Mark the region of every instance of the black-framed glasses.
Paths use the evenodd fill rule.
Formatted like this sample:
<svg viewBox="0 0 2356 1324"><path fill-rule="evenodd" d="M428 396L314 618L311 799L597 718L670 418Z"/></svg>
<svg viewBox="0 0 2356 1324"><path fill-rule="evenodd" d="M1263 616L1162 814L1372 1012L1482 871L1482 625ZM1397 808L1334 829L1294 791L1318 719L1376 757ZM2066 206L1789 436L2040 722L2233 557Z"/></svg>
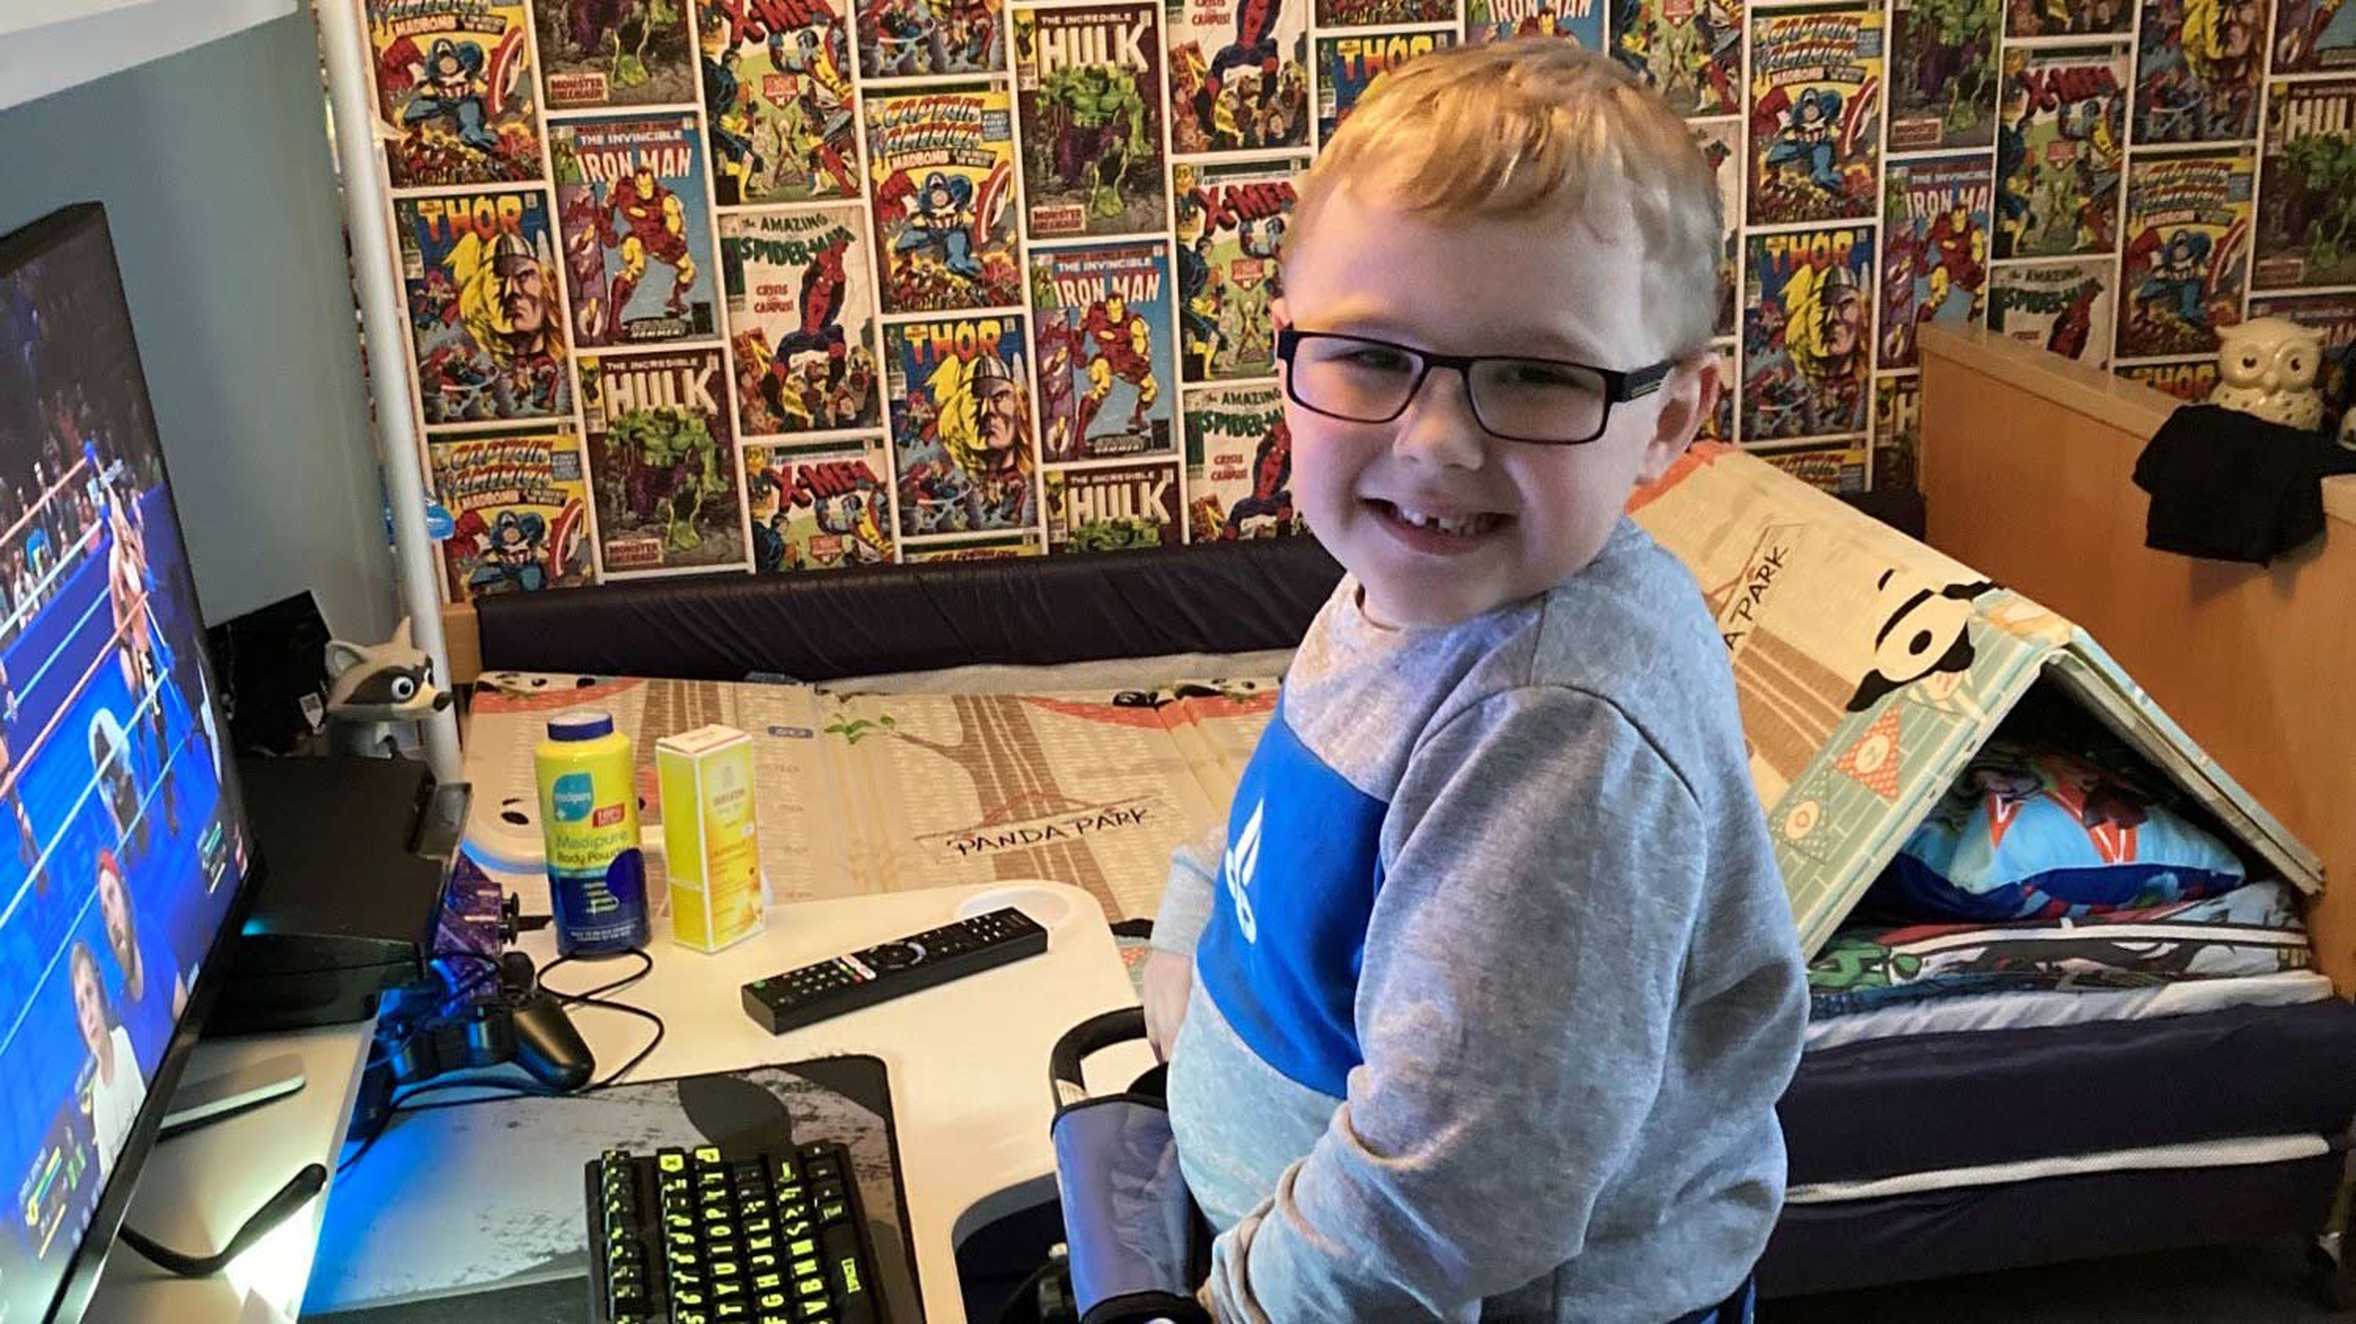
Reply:
<svg viewBox="0 0 2356 1324"><path fill-rule="evenodd" d="M1611 406L1658 392L1675 364L1669 360L1626 373L1562 360L1529 357L1441 354L1369 337L1285 328L1277 335L1276 357L1287 365L1287 393L1296 404L1322 415L1353 422L1386 424L1404 412L1434 368L1454 368L1463 379L1473 416L1484 430L1501 439L1541 444L1578 445L1594 441L1604 433Z"/></svg>

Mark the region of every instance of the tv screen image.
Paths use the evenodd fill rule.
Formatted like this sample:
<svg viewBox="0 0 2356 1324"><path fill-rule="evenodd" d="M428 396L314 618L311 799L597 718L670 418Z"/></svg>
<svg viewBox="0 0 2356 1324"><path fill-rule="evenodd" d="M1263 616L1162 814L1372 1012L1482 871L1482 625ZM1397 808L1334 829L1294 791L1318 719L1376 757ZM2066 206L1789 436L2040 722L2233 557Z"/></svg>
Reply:
<svg viewBox="0 0 2356 1324"><path fill-rule="evenodd" d="M199 979L249 877L246 829L201 642L201 620L108 231L100 209L82 206L0 240L0 990L0 1191L14 1196L0 1211L0 1320L73 1317L95 1276L95 1253L111 1235L201 1009Z"/></svg>

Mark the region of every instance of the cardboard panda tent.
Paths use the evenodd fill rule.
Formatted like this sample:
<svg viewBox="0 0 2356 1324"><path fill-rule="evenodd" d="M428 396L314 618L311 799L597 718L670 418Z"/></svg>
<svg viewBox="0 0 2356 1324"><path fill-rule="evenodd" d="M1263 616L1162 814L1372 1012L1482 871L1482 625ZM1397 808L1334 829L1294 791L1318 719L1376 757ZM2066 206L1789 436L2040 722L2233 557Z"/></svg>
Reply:
<svg viewBox="0 0 2356 1324"><path fill-rule="evenodd" d="M1701 443L1630 503L1631 515L1697 578L1730 650L1753 772L1806 954L1817 952L2008 714L2042 688L2082 710L2198 802L2237 845L2309 895L2321 889L2321 864L2150 700L2096 643L2068 620L1753 457L1722 445Z"/></svg>

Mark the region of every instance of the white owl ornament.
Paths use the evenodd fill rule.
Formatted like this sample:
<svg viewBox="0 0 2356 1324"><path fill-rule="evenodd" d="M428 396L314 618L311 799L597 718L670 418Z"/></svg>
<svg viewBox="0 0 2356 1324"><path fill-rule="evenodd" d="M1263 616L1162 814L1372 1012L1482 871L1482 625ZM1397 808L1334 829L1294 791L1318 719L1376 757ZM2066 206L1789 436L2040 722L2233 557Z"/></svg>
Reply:
<svg viewBox="0 0 2356 1324"><path fill-rule="evenodd" d="M2282 318L2265 316L2220 330L2219 381L2210 395L2210 402L2299 430L2316 431L2323 427L2323 401L2315 384L2322 364L2322 341L2319 333Z"/></svg>

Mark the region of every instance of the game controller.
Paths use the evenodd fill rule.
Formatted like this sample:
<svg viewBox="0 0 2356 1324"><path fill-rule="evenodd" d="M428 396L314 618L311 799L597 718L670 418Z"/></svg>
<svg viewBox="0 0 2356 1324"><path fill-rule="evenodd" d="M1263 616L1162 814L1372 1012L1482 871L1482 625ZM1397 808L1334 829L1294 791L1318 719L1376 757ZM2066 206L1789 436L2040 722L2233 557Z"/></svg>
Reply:
<svg viewBox="0 0 2356 1324"><path fill-rule="evenodd" d="M513 1062L550 1089L570 1092L588 1083L596 1061L559 1001L537 983L528 957L512 951L499 961L499 978L495 995L446 997L423 1002L414 1016L398 1014L379 1022L379 1037L394 1086L408 1085L454 1071L493 1067Z"/></svg>

